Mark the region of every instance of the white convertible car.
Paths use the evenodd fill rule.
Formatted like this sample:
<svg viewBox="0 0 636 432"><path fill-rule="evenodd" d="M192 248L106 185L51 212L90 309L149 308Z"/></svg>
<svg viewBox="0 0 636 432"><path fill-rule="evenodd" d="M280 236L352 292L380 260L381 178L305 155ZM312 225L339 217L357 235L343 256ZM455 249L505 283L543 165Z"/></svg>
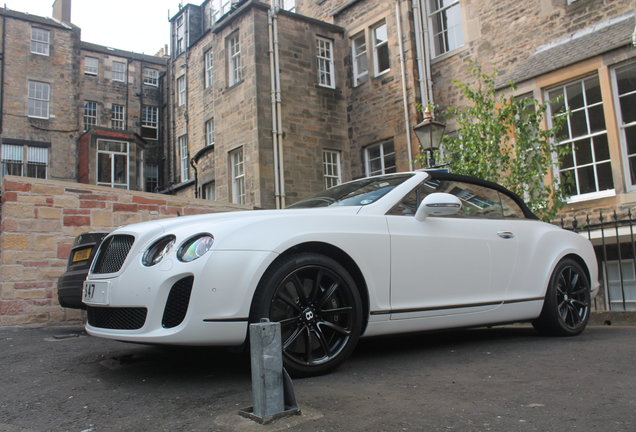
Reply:
<svg viewBox="0 0 636 432"><path fill-rule="evenodd" d="M193 345L242 345L246 340L249 324L265 317L281 323L285 367L296 376L318 374L333 369L350 355L360 337L398 333L530 321L541 332L564 336L580 334L588 322L591 298L599 291L597 263L591 243L581 236L538 220L518 197L497 184L459 175L421 171L366 178L339 185L283 210L234 212L173 218L120 227L103 240L83 288L83 300L87 307L87 330L90 335L140 343Z"/></svg>

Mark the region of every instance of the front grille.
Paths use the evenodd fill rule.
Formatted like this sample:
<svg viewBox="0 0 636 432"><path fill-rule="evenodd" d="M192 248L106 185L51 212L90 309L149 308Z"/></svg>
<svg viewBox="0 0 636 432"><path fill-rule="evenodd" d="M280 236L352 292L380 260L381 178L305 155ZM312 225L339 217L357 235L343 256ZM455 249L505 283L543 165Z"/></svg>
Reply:
<svg viewBox="0 0 636 432"><path fill-rule="evenodd" d="M141 328L145 322L148 309L139 307L128 308L88 307L87 308L87 319L89 324L94 327L112 329L129 330L133 330Z"/></svg>
<svg viewBox="0 0 636 432"><path fill-rule="evenodd" d="M100 247L97 260L93 269L94 274L114 273L120 270L134 242L134 237L129 235L115 235L105 240Z"/></svg>
<svg viewBox="0 0 636 432"><path fill-rule="evenodd" d="M177 281L171 288L166 304L162 320L162 326L165 328L171 328L175 327L181 323L186 316L194 278L190 276Z"/></svg>

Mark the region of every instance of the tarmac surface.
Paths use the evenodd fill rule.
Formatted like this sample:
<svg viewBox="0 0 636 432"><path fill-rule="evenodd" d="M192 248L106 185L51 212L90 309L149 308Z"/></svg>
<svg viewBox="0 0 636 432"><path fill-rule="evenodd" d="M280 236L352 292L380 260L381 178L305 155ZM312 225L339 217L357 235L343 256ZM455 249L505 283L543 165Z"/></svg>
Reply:
<svg viewBox="0 0 636 432"><path fill-rule="evenodd" d="M325 376L294 380L294 388L302 415L280 419L266 426L238 416L238 410L252 404L248 356L217 349L199 348L162 348L123 343L86 336L81 327L0 328L0 432L66 431L87 432L118 431L448 431L593 431L636 432L636 327L590 326L581 336L570 338L540 338L529 325L362 340L351 358L335 372Z"/></svg>

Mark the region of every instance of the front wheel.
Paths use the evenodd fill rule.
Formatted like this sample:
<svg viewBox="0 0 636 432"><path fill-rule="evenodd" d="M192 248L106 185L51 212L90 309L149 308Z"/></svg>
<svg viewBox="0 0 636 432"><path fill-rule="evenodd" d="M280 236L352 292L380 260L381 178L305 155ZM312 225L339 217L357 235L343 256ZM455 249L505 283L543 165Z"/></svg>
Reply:
<svg viewBox="0 0 636 432"><path fill-rule="evenodd" d="M360 336L362 324L362 310L360 296L354 280L343 266L327 256L311 253L301 253L284 258L266 273L258 288L253 301L250 322L258 322L262 317L281 324L281 332L284 364L289 373L295 376L309 376L322 374L332 370L340 364L352 353Z"/></svg>
<svg viewBox="0 0 636 432"><path fill-rule="evenodd" d="M538 319L533 322L533 326L542 333L557 336L572 336L577 335L585 329L590 316L590 284L584 270L579 263L570 258L566 258L558 263L550 279L542 311Z"/></svg>

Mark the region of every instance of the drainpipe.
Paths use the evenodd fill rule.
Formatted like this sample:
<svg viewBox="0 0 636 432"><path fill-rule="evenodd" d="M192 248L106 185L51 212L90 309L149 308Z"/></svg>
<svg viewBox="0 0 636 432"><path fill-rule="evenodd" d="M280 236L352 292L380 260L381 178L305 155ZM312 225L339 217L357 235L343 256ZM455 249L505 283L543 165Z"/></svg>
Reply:
<svg viewBox="0 0 636 432"><path fill-rule="evenodd" d="M271 86L272 133L273 145L274 167L275 192L276 208L285 208L284 176L283 155L282 112L280 90L280 79L277 18L278 5L273 0L268 16L268 26Z"/></svg>
<svg viewBox="0 0 636 432"><path fill-rule="evenodd" d="M191 158L189 162L193 169L194 173L194 192L195 198L199 198L198 189L198 172L194 158Z"/></svg>
<svg viewBox="0 0 636 432"><path fill-rule="evenodd" d="M0 72L0 134L3 130L4 94L4 78L5 72L6 50L6 15L3 14L2 19L2 56L0 60L2 62ZM6 3L4 9L6 14Z"/></svg>
<svg viewBox="0 0 636 432"><path fill-rule="evenodd" d="M413 163L410 121L409 114L408 97L406 84L406 80L404 56L404 50L402 36L401 15L400 0L396 0L396 10L397 32L399 47L399 53L403 98L406 139L407 143L407 154L409 171L413 171Z"/></svg>
<svg viewBox="0 0 636 432"><path fill-rule="evenodd" d="M419 2L420 8L420 16L422 20L422 30L424 54L425 72L425 76L427 91L427 104L433 106L434 106L434 100L432 83L431 72L431 54L430 35L428 29L428 10L426 1L422 2L422 0L415 0Z"/></svg>
<svg viewBox="0 0 636 432"><path fill-rule="evenodd" d="M425 108L428 104L428 98L427 83L425 75L425 66L423 46L423 37L422 10L420 6L420 0L413 0L412 2L415 30L416 57L418 80L421 105Z"/></svg>

